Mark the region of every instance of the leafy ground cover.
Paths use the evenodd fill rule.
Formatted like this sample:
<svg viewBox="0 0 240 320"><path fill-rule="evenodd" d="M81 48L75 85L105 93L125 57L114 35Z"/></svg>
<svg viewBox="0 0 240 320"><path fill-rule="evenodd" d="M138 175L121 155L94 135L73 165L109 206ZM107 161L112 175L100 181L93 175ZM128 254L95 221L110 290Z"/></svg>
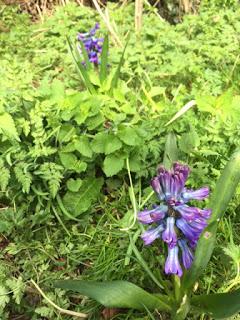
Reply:
<svg viewBox="0 0 240 320"><path fill-rule="evenodd" d="M75 40L77 32L90 30L96 20L100 22L103 33L107 31L94 10L70 4L57 8L55 14L46 18L44 23L32 24L27 16L18 14L16 9L2 7L0 15L5 30L1 33L0 104L1 154L0 158L1 216L0 310L2 319L71 319L65 315L61 315L42 298L28 280L33 279L40 285L51 299L64 308L89 313L92 320L101 318L102 308L92 301L51 287L52 280L77 277L81 279L102 280L125 279L152 291L157 290L156 284L149 278L129 242L129 234L136 235L136 246L156 277L162 272L163 254L157 245L147 249L137 237L142 229L136 224L131 227L133 214L129 176L129 168L138 205L142 205L150 193L149 180L155 173L157 165L162 162L167 133L175 132L179 150L178 158L189 164L192 170L189 183L192 187L207 185L213 190L221 170L232 153L240 144L239 118L239 18L240 9L237 3L222 8L216 5L202 4L199 14L186 16L181 24L174 26L160 19L152 8L146 9L143 28L141 36L134 36L133 5L121 7L109 4L111 15L115 21L119 35L123 43L129 30L131 34L118 87L110 94L102 88L94 96L87 91L80 80L67 48L66 35ZM239 246L239 189L225 217L220 223L217 246L210 264L196 291L226 292L240 285L239 271L240 257ZM165 125L183 105L194 98L198 104L170 125ZM120 309L117 319L149 319L149 315ZM111 69L118 64L122 49L110 44L109 62ZM153 317L167 319L167 316L155 313ZM154 203L154 196L145 203ZM107 318L107 309L102 314Z"/></svg>

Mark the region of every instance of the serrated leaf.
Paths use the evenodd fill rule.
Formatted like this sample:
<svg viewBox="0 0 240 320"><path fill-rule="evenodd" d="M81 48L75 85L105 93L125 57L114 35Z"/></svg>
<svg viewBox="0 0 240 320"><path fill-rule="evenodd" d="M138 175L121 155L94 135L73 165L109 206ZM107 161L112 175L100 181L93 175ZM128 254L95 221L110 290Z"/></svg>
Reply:
<svg viewBox="0 0 240 320"><path fill-rule="evenodd" d="M170 307L166 302L159 298L147 292L141 288L129 282L125 281L99 282L92 281L69 280L56 281L54 285L59 288L74 291L87 296L94 299L106 307L131 308L144 311L146 307L150 310L156 310L154 309L169 311Z"/></svg>
<svg viewBox="0 0 240 320"><path fill-rule="evenodd" d="M8 291L4 286L0 285L0 310L3 310L7 304L10 300L10 298L8 292Z"/></svg>
<svg viewBox="0 0 240 320"><path fill-rule="evenodd" d="M67 187L69 191L73 192L77 192L80 188L82 184L82 180L80 179L76 179L76 180L72 178L68 180L67 181Z"/></svg>
<svg viewBox="0 0 240 320"><path fill-rule="evenodd" d="M118 156L114 155L107 155L105 159L103 164L103 168L104 172L108 178L116 174L120 171L121 171L124 165L124 159Z"/></svg>
<svg viewBox="0 0 240 320"><path fill-rule="evenodd" d="M20 141L16 128L14 121L11 115L6 112L5 112L1 114L0 115L0 128L1 132L9 138L12 139L16 139L14 140Z"/></svg>
<svg viewBox="0 0 240 320"><path fill-rule="evenodd" d="M209 315L214 319L227 319L237 313L240 312L240 289L235 291L227 293L221 293L196 296L192 298L191 303L193 306L199 310L199 312L208 314Z"/></svg>
<svg viewBox="0 0 240 320"><path fill-rule="evenodd" d="M140 144L141 142L141 141L135 129L130 127L122 127L118 132L118 137L126 144L130 146L135 146Z"/></svg>
<svg viewBox="0 0 240 320"><path fill-rule="evenodd" d="M75 141L74 146L75 144L75 149L80 152L83 156L91 158L92 156L92 150L90 146L90 143L88 137L84 136L82 136L78 138L79 139Z"/></svg>
<svg viewBox="0 0 240 320"><path fill-rule="evenodd" d="M116 136L112 134L102 133L98 133L95 137L92 143L92 148L94 152L99 153L109 154L115 152L113 151L119 150L122 146L122 142Z"/></svg>
<svg viewBox="0 0 240 320"><path fill-rule="evenodd" d="M74 216L76 217L80 214L88 210L90 207L96 200L99 195L101 188L103 184L103 179L101 178L89 178L85 180L84 180L81 187L79 191L75 193L71 192L70 191L66 193L63 199L63 202L68 211Z"/></svg>

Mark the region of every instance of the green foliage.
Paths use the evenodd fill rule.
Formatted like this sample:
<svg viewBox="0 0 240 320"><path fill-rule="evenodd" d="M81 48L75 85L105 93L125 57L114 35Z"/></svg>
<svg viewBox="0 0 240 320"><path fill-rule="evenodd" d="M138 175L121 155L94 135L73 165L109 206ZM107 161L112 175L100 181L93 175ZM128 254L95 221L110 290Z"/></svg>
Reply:
<svg viewBox="0 0 240 320"><path fill-rule="evenodd" d="M100 67L100 75L89 71L89 80L96 93L85 91L67 50L66 35L74 40L76 33L88 31L97 13L89 8L78 7L73 3L60 7L42 23L32 24L26 15L20 14L12 7L0 8L0 21L8 31L0 32L1 47L0 86L0 174L1 200L0 248L1 316L6 318L26 316L34 320L41 316L52 320L56 315L55 311L35 294L27 281L37 277L43 289L48 290L49 279L76 277L83 279L105 280L126 279L144 288L151 288L151 292L157 292L159 281L162 277L163 255L158 246L141 250L141 264L137 263L128 248L141 247L141 242L134 238L135 246L129 247L129 235L118 228L128 227L133 215L132 203L129 199L129 180L126 164L128 158L136 199L148 198L150 178L155 174L157 165L163 162L170 163L177 158L189 164L192 171L188 186L194 188L208 184L213 192L221 171L234 150L240 146L239 114L239 5L234 1L203 1L198 14L185 16L180 24L172 25L160 19L153 8L145 6L141 38L136 38L133 31L133 5L116 8L114 4L108 3L109 12L116 24L122 43L126 43L127 31L131 34L123 59L123 50L114 46L111 37L105 38L103 63ZM212 293L221 292L232 285L239 287L238 279L232 283L232 267L227 256L222 254L222 247L228 248L229 241L239 245L239 190L227 210L228 219L222 219L219 224L214 255L199 281L198 296L206 289ZM98 305L91 302L66 295L59 289L50 295L60 306L90 313L93 319L100 319ZM164 125L192 98L198 103L168 127ZM126 314L118 315L119 319L143 319L144 312L130 311ZM211 238L203 238L204 257L212 254ZM227 183L224 193L230 195L233 184ZM220 200L217 212L224 211L226 206ZM164 158L165 138L169 132L167 144L169 148ZM215 232L216 222L209 226L209 232ZM203 302L207 313L213 312ZM236 265L238 252L233 252ZM190 313L189 318L194 319L195 313ZM191 286L195 281L194 272L191 282ZM176 157L177 144L180 149ZM155 203L154 196L149 202ZM57 315L61 320L65 316ZM133 226L134 235L137 229Z"/></svg>
<svg viewBox="0 0 240 320"><path fill-rule="evenodd" d="M142 310L148 309L152 310L156 309L169 311L170 308L167 297L163 297L159 298L155 296L150 294L139 287L129 282L125 281L103 282L90 282L74 280L67 280L63 281L56 281L55 286L62 289L75 291L81 294L86 295L96 300L102 304L106 307L131 308Z"/></svg>

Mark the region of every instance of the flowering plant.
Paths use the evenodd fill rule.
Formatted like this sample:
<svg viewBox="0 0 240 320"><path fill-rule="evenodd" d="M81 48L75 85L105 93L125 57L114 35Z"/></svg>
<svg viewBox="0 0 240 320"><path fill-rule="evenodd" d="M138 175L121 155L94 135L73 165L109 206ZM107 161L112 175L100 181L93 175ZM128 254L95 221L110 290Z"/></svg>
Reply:
<svg viewBox="0 0 240 320"><path fill-rule="evenodd" d="M109 47L109 39L107 34L103 37L97 37L96 33L100 28L99 23L96 23L94 27L90 31L86 33L78 33L77 35L76 44L73 44L68 36L67 38L68 46L74 62L76 66L84 85L88 90L91 94L95 94L99 91L102 93L107 92L105 93L111 94L115 88L117 88L121 70L121 68L124 62L124 56L128 41L123 49L119 62L115 70L110 70L108 61Z"/></svg>
<svg viewBox="0 0 240 320"><path fill-rule="evenodd" d="M185 188L185 184L190 170L188 166L176 162L173 166L172 170L168 170L161 166L159 167L157 176L152 179L151 184L160 201L164 201L161 205L155 206L150 210L145 210L138 213L138 220L144 224L153 224L156 226L149 229L141 236L146 246L162 236L162 240L168 245L168 256L165 265L165 274L175 274L181 277L183 273L178 256L180 247L182 261L184 268L188 269L191 267L193 259L193 251L202 232L207 225L207 220L211 214L211 209L200 209L195 207L191 207L186 204L191 200L202 200L209 195L209 191L208 187L204 187L198 190L193 190Z"/></svg>
<svg viewBox="0 0 240 320"><path fill-rule="evenodd" d="M161 294L151 294L134 284L126 281L101 282L77 280L64 280L55 282L55 286L63 289L75 291L95 299L106 307L131 308L139 310L144 310L148 313L155 310L167 312L171 315L171 319L181 320L205 313L216 319L229 317L240 311L240 290L224 293L200 295L194 295L192 289L206 267L211 257L214 247L218 222L226 210L240 180L240 150L231 157L218 181L209 201L209 209L201 209L186 205L189 201L194 200L198 201L206 198L209 194L209 190L206 186L198 190L186 189L185 183L189 173L189 167L178 162L173 164L172 169L168 170L162 165L158 170L158 175L152 179L151 184L161 203L150 209L146 209L138 213L138 219L142 224L155 225L141 235L146 246L160 237L168 246L168 256L165 263L165 272L169 279L169 273L173 275L171 284L170 279L165 280L161 275L156 278L143 259L134 242L139 234L139 229L132 237L130 233L130 247L143 267L154 282L161 290ZM179 260L179 250L181 254L181 264Z"/></svg>

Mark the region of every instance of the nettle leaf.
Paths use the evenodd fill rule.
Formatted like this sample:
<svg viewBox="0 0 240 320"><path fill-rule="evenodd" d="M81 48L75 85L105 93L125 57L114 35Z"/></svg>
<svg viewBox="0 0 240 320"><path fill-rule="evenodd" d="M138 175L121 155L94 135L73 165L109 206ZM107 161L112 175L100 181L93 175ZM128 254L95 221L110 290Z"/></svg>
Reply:
<svg viewBox="0 0 240 320"><path fill-rule="evenodd" d="M87 165L85 162L78 160L77 156L75 154L71 153L67 153L59 152L59 155L61 162L66 169L72 170L78 173L84 172L86 170L87 166Z"/></svg>
<svg viewBox="0 0 240 320"><path fill-rule="evenodd" d="M91 158L92 156L92 150L90 146L90 143L88 137L84 136L80 137L79 137L77 141L76 140L74 144L75 146L75 150L79 151L83 156Z"/></svg>
<svg viewBox="0 0 240 320"><path fill-rule="evenodd" d="M113 308L117 307L120 308L131 308L139 310L146 310L146 308L150 310L156 310L154 309L169 311L170 307L162 297L161 299L147 292L141 288L132 283L125 281L99 282L92 281L70 280L63 280L61 281L55 281L54 286L62 289L74 291L87 296L97 301L106 307Z"/></svg>
<svg viewBox="0 0 240 320"><path fill-rule="evenodd" d="M9 138L12 139L16 139L14 140L20 141L15 125L14 121L11 115L6 112L0 114L0 131Z"/></svg>
<svg viewBox="0 0 240 320"><path fill-rule="evenodd" d="M141 142L141 140L137 133L135 129L130 127L122 127L118 132L118 137L126 144L131 146L135 146L140 144Z"/></svg>
<svg viewBox="0 0 240 320"><path fill-rule="evenodd" d="M94 152L99 153L110 154L117 150L119 150L122 146L122 142L116 136L112 134L102 133L98 133L95 137L92 143L92 148Z"/></svg>
<svg viewBox="0 0 240 320"><path fill-rule="evenodd" d="M66 208L72 215L76 217L90 208L97 199L100 193L101 188L103 184L103 179L101 178L89 178L85 180L84 179L81 186L78 192L72 192L68 191L65 195L63 199L63 203Z"/></svg>
<svg viewBox="0 0 240 320"><path fill-rule="evenodd" d="M199 310L199 312L208 314L209 315L214 319L223 319L227 318L227 319L237 313L240 312L240 289L235 291L227 293L222 293L203 295L193 297L191 301L192 306L193 306Z"/></svg>
<svg viewBox="0 0 240 320"><path fill-rule="evenodd" d="M107 155L105 159L103 164L103 168L104 172L108 178L116 174L123 169L124 165L124 158L116 155Z"/></svg>
<svg viewBox="0 0 240 320"><path fill-rule="evenodd" d="M82 184L82 180L80 179L76 179L76 180L72 178L68 180L67 181L67 187L69 191L76 192L79 190Z"/></svg>

